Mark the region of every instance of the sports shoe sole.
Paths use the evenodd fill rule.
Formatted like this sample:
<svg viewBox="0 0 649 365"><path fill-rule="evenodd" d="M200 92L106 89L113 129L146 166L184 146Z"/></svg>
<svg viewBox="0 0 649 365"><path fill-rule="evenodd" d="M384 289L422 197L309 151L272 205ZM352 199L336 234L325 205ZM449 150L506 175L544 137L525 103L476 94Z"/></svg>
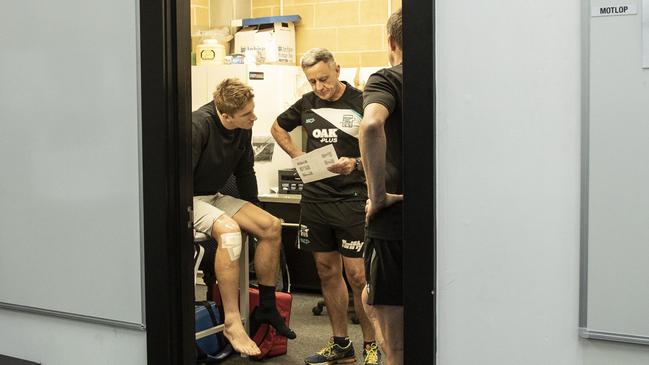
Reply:
<svg viewBox="0 0 649 365"><path fill-rule="evenodd" d="M332 361L328 361L320 363L310 363L305 361L305 365L327 365L344 364L355 363L357 358L353 357L348 357L350 358L345 358Z"/></svg>

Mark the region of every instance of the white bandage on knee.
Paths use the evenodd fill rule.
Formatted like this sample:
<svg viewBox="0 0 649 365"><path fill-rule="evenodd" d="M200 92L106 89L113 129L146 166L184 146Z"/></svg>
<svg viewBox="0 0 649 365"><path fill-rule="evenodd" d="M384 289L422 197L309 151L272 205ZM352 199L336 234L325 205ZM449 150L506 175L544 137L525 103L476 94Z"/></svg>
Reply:
<svg viewBox="0 0 649 365"><path fill-rule="evenodd" d="M231 261L235 261L240 257L242 246L242 238L240 232L234 232L232 233L227 233L221 234L221 242L223 249L227 250L230 257Z"/></svg>

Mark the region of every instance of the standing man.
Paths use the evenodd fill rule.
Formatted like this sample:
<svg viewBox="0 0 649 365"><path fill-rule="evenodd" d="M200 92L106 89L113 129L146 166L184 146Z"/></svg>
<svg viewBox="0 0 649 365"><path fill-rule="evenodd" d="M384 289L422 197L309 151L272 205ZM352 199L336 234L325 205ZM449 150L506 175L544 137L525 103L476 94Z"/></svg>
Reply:
<svg viewBox="0 0 649 365"><path fill-rule="evenodd" d="M362 257L364 233L364 209L367 193L362 167L358 142L358 131L361 119L362 105L362 93L347 83L339 81L340 68L335 62L333 55L327 49L315 48L308 51L301 59L301 66L313 90L305 95L277 118L272 127L271 133L281 148L294 158L305 153L294 145L288 132L301 125L307 133L307 152L331 144L340 158L329 170L340 175L305 184L302 192L299 248L313 253L330 321L332 326L333 336L324 348L304 360L306 364L329 364L355 362L355 352L347 332L347 322L348 290L342 275L344 268L353 293L355 310L360 322L365 342L363 353L365 364L378 364L379 354L372 325L363 309L361 295L366 283Z"/></svg>
<svg viewBox="0 0 649 365"><path fill-rule="evenodd" d="M403 365L403 300L402 277L402 202L403 198L402 177L402 13L400 9L391 15L387 23L390 68L380 70L370 77L364 90L364 114L360 129L360 145L368 188L369 197L366 208L368 227L365 240L366 246L364 254L368 285L363 293L363 297L366 308L382 336L381 346L385 353L388 365Z"/></svg>
<svg viewBox="0 0 649 365"><path fill-rule="evenodd" d="M259 239L254 261L259 283L260 306L251 320L272 325L280 335L293 339L297 335L286 326L275 305L275 284L281 244L281 223L278 219L250 202L258 202L258 195L251 139L251 129L256 119L254 112L254 95L251 88L236 79L226 79L217 86L213 100L192 113L192 151L194 186L194 229L213 237L217 243L215 270L221 295L223 300L225 329L224 334L237 352L253 356L259 354L260 350L244 330L239 312L238 299L239 288L239 257L242 247L241 228ZM233 173L240 195L244 200L218 193Z"/></svg>

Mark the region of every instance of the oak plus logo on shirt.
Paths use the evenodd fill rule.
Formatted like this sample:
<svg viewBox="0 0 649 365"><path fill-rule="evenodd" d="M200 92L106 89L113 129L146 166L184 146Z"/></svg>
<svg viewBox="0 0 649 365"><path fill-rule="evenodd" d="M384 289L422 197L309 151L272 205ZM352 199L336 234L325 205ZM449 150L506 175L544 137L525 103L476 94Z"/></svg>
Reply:
<svg viewBox="0 0 649 365"><path fill-rule="evenodd" d="M337 133L338 129L336 128L331 128L327 129L315 129L312 131L312 135L314 138L319 139L321 143L336 143L338 139Z"/></svg>

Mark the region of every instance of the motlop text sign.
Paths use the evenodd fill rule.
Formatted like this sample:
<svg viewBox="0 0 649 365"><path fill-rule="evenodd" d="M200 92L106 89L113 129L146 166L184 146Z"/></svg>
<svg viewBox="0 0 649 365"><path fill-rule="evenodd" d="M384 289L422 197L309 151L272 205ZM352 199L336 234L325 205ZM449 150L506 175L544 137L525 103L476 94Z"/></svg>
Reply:
<svg viewBox="0 0 649 365"><path fill-rule="evenodd" d="M638 13L638 9L637 4L631 3L625 4L617 4L615 5L611 4L604 6L596 6L592 7L592 16L595 17L614 16L629 15L633 15Z"/></svg>

